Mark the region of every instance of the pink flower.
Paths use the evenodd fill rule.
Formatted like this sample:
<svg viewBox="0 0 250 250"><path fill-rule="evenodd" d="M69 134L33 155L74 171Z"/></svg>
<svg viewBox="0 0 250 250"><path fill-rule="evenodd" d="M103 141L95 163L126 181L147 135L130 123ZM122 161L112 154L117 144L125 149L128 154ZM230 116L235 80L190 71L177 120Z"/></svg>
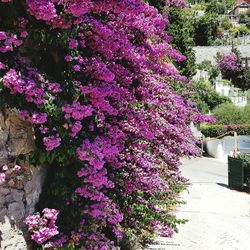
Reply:
<svg viewBox="0 0 250 250"><path fill-rule="evenodd" d="M19 172L21 170L21 166L17 165L15 165L13 169L15 172Z"/></svg>
<svg viewBox="0 0 250 250"><path fill-rule="evenodd" d="M26 110L20 110L19 113L20 117L24 119L25 119L29 116L29 112Z"/></svg>
<svg viewBox="0 0 250 250"><path fill-rule="evenodd" d="M81 47L84 48L86 47L86 42L83 40L81 40L80 43Z"/></svg>
<svg viewBox="0 0 250 250"><path fill-rule="evenodd" d="M74 49L78 47L78 41L74 39L69 39L69 47L70 49Z"/></svg>
<svg viewBox="0 0 250 250"><path fill-rule="evenodd" d="M74 71L79 72L81 70L81 66L79 65L74 65L73 68Z"/></svg>
<svg viewBox="0 0 250 250"><path fill-rule="evenodd" d="M70 55L66 55L65 57L65 61L69 62L72 61L72 57Z"/></svg>
<svg viewBox="0 0 250 250"><path fill-rule="evenodd" d="M240 64L238 62L238 58L236 54L232 52L228 55L223 56L219 62L218 66L222 72L222 74L229 75L227 74L232 74L238 70L240 66Z"/></svg>
<svg viewBox="0 0 250 250"><path fill-rule="evenodd" d="M37 113L33 113L31 117L29 117L29 121L34 124L44 124L47 120L47 114L45 113L39 113L41 114Z"/></svg>
<svg viewBox="0 0 250 250"><path fill-rule="evenodd" d="M28 0L30 1L26 1L27 7L28 5L28 10L32 16L33 15L36 19L40 20L49 21L57 16L56 11L56 9L52 1L46 0L48 1L42 1L42 2L35 0Z"/></svg>
<svg viewBox="0 0 250 250"><path fill-rule="evenodd" d="M80 121L77 121L70 126L71 128L70 136L74 137L81 131L82 127L82 125Z"/></svg>
<svg viewBox="0 0 250 250"><path fill-rule="evenodd" d="M43 138L43 142L45 146L47 151L51 151L56 148L60 146L61 144L61 138L57 136L48 136L50 137L45 137Z"/></svg>
<svg viewBox="0 0 250 250"><path fill-rule="evenodd" d="M35 215L28 216L24 221L24 223L28 225L28 228L31 233L31 239L35 241L36 243L41 244L55 236L59 234L59 232L57 229L56 222L59 211L54 209L45 208L43 211L43 215L42 218L39 214Z"/></svg>
<svg viewBox="0 0 250 250"><path fill-rule="evenodd" d="M0 63L0 70L7 68L6 67L6 65L1 62Z"/></svg>
<svg viewBox="0 0 250 250"><path fill-rule="evenodd" d="M19 35L23 38L26 38L28 35L27 31L25 31L21 32L21 35Z"/></svg>
<svg viewBox="0 0 250 250"><path fill-rule="evenodd" d="M1 31L0 34L0 41L3 40L5 40L7 37L6 33Z"/></svg>
<svg viewBox="0 0 250 250"><path fill-rule="evenodd" d="M4 173L0 173L0 184L4 183L6 178L6 175Z"/></svg>
<svg viewBox="0 0 250 250"><path fill-rule="evenodd" d="M2 168L3 171L7 171L8 169L8 165L5 164Z"/></svg>
<svg viewBox="0 0 250 250"><path fill-rule="evenodd" d="M58 83L50 83L52 82L48 83L48 85L47 89L53 93L53 94L57 94L62 92L61 85Z"/></svg>

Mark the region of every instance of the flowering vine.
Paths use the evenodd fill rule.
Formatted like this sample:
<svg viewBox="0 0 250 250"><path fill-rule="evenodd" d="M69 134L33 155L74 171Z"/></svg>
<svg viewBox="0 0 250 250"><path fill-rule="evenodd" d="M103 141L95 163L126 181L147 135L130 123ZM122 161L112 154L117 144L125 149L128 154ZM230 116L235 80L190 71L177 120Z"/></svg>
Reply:
<svg viewBox="0 0 250 250"><path fill-rule="evenodd" d="M36 153L45 163L59 166L58 171L73 187L65 201L59 194L64 205L56 208L67 211L68 216L73 207L77 207L77 211L72 211L74 218L72 230L68 232L57 227L56 220L63 212L51 209L43 209L43 216L33 215L25 220L34 241L48 248L59 247L66 244L75 244L90 250L99 249L114 249L119 246L127 228L138 228L135 224L146 227L148 231L155 230L166 236L171 236L175 227L173 216L162 205L174 199L176 184L186 182L180 175L178 168L182 156L197 153L196 142L188 126L191 121L206 121L210 119L200 115L196 107L180 96L171 87L171 83L185 80L175 68L172 62L186 59L169 45L170 39L163 30L169 21L160 15L156 9L139 0L111 0L107 1L93 0L84 1L76 0L45 0L7 1L0 2L0 16L8 15L8 25L1 17L0 34L1 52L0 56L1 96L7 97L2 105L20 109L20 116L34 125L38 149ZM170 4L182 5L183 1L170 1ZM61 228L66 227L61 216ZM1 174L1 183L5 179ZM76 177L69 177L73 172Z"/></svg>

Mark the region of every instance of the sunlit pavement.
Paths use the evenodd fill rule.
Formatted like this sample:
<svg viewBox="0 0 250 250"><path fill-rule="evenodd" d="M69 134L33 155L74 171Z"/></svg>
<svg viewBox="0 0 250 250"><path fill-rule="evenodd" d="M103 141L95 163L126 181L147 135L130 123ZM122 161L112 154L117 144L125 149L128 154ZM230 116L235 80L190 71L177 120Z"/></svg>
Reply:
<svg viewBox="0 0 250 250"><path fill-rule="evenodd" d="M146 248L152 250L183 250L187 249L198 250L250 250L250 195L242 192L231 190L227 187L227 162L205 157L203 158L197 158L183 161L182 171L184 176L190 179L190 185L187 191L182 192L182 197L188 203L177 208L177 217L183 219L189 220L186 224L179 226L180 233L175 235L172 239L164 238L157 238L154 244Z"/></svg>

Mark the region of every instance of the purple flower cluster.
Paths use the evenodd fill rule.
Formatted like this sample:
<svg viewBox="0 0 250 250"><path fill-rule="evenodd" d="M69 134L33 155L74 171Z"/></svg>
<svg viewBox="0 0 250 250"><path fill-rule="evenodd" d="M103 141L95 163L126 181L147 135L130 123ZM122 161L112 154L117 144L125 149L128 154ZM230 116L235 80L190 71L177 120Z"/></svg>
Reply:
<svg viewBox="0 0 250 250"><path fill-rule="evenodd" d="M26 217L25 221L24 221L28 226L29 232L30 230L32 241L33 239L36 243L41 244L45 242L55 236L59 234L56 224L55 225L57 218L59 212L57 210L53 209L46 208L42 211L43 215L43 216L38 215L40 214L33 215Z"/></svg>
<svg viewBox="0 0 250 250"><path fill-rule="evenodd" d="M59 235L59 238L55 240L47 242L44 246L46 250L46 248L51 248L51 249L63 247L67 241L68 240L66 236L64 235Z"/></svg>
<svg viewBox="0 0 250 250"><path fill-rule="evenodd" d="M236 54L232 52L228 55L223 56L220 60L219 63L219 67L222 72L236 72L239 67L238 63L238 59Z"/></svg>
<svg viewBox="0 0 250 250"><path fill-rule="evenodd" d="M13 34L11 34L4 32L0 32L0 52L3 53L12 52L16 46L17 47L18 47L22 45L23 41L20 39L18 39L17 35ZM23 38L25 35L23 32L22 34Z"/></svg>
<svg viewBox="0 0 250 250"><path fill-rule="evenodd" d="M88 105L82 105L78 102L76 102L71 105L67 104L63 106L62 110L66 113L65 115L65 119L70 119L72 118L74 120L80 121L87 117L92 116L93 111L94 111L92 107Z"/></svg>
<svg viewBox="0 0 250 250"><path fill-rule="evenodd" d="M47 0L39 0L41 1L33 0L26 0L27 7L30 14L35 16L36 19L41 20L48 21L52 19L57 16L56 13L56 9L53 3L53 1Z"/></svg>
<svg viewBox="0 0 250 250"><path fill-rule="evenodd" d="M51 151L56 148L60 146L61 144L61 139L60 137L56 135L57 136L51 136L45 137L43 138L43 142L45 146L47 151Z"/></svg>
<svg viewBox="0 0 250 250"><path fill-rule="evenodd" d="M16 34L11 33L8 31L1 31L0 29L0 53L2 53L13 52L15 48L17 48L23 45L23 41L28 35L27 31L26 30L26 26L28 22L27 20L21 17L17 20L18 22L16 23L17 29L17 30ZM1 1L4 2L11 2L9 1Z"/></svg>
<svg viewBox="0 0 250 250"><path fill-rule="evenodd" d="M26 98L27 101L33 103L38 104L38 105L43 103L45 95L44 91L44 87L42 84L38 83L33 80L29 79L25 79L21 77L20 76L16 70L12 69L10 69L5 75L3 79L3 82L6 87L9 88L12 94L18 93L19 94L24 94Z"/></svg>
<svg viewBox="0 0 250 250"><path fill-rule="evenodd" d="M166 226L162 224L157 221L153 220L154 221L151 221L152 228L160 235L163 237L172 237L174 233L174 231L171 227L167 226Z"/></svg>
<svg viewBox="0 0 250 250"><path fill-rule="evenodd" d="M28 111L24 110L21 110L19 113L20 117L21 117L26 120L33 124L44 124L47 120L47 114L45 113L40 113L40 114L35 112L30 116Z"/></svg>
<svg viewBox="0 0 250 250"><path fill-rule="evenodd" d="M171 6L175 6L179 8L182 8L186 6L186 1L184 0L165 0L167 5Z"/></svg>

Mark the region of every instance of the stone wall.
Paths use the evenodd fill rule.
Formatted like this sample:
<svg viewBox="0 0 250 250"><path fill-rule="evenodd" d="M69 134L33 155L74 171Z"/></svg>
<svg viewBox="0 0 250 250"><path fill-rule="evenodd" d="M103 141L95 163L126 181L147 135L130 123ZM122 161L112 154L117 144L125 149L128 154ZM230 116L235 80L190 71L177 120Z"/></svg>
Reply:
<svg viewBox="0 0 250 250"><path fill-rule="evenodd" d="M27 160L27 154L35 148L34 139L34 133L30 124L20 119L15 111L11 110L2 110L0 113L0 172L3 173L2 166L6 164L8 165L8 170L3 172L6 174L6 179L4 183L0 184L0 249L5 250L20 250L29 249L28 243L26 241L28 235L26 227L22 220L28 215L32 214L35 210L35 206L39 199L42 188L42 184L46 173L45 168L39 167L35 167L29 164ZM21 167L20 171L15 171L14 167L17 162Z"/></svg>

